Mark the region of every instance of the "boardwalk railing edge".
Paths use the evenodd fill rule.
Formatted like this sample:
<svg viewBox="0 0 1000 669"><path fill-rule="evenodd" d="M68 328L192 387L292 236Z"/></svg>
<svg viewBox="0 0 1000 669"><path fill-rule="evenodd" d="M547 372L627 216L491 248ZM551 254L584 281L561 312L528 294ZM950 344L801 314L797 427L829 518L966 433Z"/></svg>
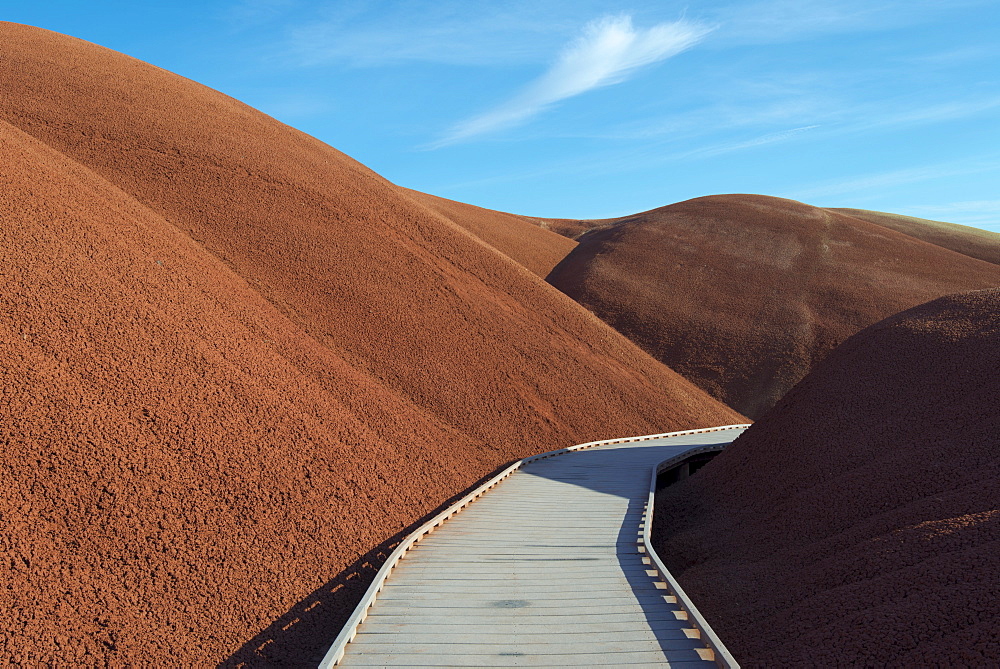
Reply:
<svg viewBox="0 0 1000 669"><path fill-rule="evenodd" d="M328 669L337 665L343 658L347 646L355 637L359 626L366 619L368 611L374 603L390 573L410 548L440 525L508 477L524 465L538 460L598 446L627 443L732 429L747 428L749 424L730 425L588 442L539 454L518 460L456 502L408 535L387 558L359 603L319 665L319 669ZM679 602L683 602L683 608L705 636L705 640L716 654L716 663L724 667L739 667L680 587L659 560L648 541L652 515L652 497L647 503L647 512L643 535L643 546ZM658 467L654 467L652 476L654 493ZM732 664L723 664L718 660L728 657Z"/></svg>
<svg viewBox="0 0 1000 669"><path fill-rule="evenodd" d="M721 669L740 669L738 663L677 581L665 566L652 545L652 527L658 474L674 465L678 464L694 455L701 453L724 450L718 446L694 447L651 468L650 484L641 535L640 550L646 553L654 568L666 584L669 592L675 597L677 605L687 614L688 622L698 630L701 640L712 652L711 657L704 658L715 662ZM721 429L733 429L750 425L739 425Z"/></svg>

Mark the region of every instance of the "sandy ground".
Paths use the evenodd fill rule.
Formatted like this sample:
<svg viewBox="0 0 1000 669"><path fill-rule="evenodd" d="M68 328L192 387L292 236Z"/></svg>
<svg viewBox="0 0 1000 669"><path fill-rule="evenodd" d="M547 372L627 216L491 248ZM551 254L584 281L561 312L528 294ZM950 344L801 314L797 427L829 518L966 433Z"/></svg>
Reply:
<svg viewBox="0 0 1000 669"><path fill-rule="evenodd" d="M659 552L743 666L997 666L1000 661L1000 436L997 426L997 400L1000 390L1000 290L994 289L941 298L884 320L847 340L721 455L693 477L658 494L654 532Z"/></svg>

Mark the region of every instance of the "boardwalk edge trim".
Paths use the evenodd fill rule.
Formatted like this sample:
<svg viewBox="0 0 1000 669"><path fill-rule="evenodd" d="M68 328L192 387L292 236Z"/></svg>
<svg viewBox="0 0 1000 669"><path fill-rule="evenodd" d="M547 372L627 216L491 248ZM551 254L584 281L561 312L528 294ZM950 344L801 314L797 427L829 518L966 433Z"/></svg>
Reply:
<svg viewBox="0 0 1000 669"><path fill-rule="evenodd" d="M740 666L676 579L668 570L652 545L652 528L658 475L675 464L680 464L692 456L701 453L724 450L717 446L702 446L693 448L668 459L651 468L650 484L645 511L641 546L662 580L666 583L668 591L676 598L676 603L688 616L688 621L700 633L699 638L708 646L707 653L698 652L702 659L715 662L717 666L723 669L739 669ZM740 427L749 427L749 425L738 425L714 429L734 429Z"/></svg>
<svg viewBox="0 0 1000 669"><path fill-rule="evenodd" d="M344 656L347 646L356 636L358 627L365 619L389 575L408 550L439 526L514 473L524 465L539 460L599 446L642 441L733 429L748 428L749 424L730 425L588 442L531 456L515 462L435 516L406 537L387 558L359 603L319 665L319 669L329 669L340 663ZM647 508L643 537L644 549L682 608L689 613L689 619L702 634L702 639L714 653L714 660L716 664L727 669L738 669L738 665L673 577L665 568L649 542L656 477L659 467L652 467L651 488ZM683 455L689 455L700 448L695 447Z"/></svg>

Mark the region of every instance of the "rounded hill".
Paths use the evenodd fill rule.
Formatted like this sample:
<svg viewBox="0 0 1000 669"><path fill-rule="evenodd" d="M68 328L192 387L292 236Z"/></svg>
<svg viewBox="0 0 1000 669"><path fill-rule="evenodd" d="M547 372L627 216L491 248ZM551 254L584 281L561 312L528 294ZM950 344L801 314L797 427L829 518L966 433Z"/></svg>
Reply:
<svg viewBox="0 0 1000 669"><path fill-rule="evenodd" d="M789 200L756 195L721 195L699 198L623 218L606 221L578 238L579 244L549 275L547 280L663 362L739 412L756 418L769 408L835 346L855 332L891 314L945 294L1000 285L1000 267L854 217Z"/></svg>

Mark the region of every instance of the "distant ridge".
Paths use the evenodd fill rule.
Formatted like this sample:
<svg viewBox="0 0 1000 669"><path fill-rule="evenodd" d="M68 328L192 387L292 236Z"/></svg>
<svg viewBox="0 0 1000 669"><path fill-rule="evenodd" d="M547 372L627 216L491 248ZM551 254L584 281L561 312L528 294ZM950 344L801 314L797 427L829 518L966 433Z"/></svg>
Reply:
<svg viewBox="0 0 1000 669"><path fill-rule="evenodd" d="M1000 267L858 218L789 200L757 195L719 195L698 198L626 217L604 221L578 238L578 244L546 279L662 361L728 405L752 418L762 415L836 345L855 332L895 312L945 294L1000 285Z"/></svg>
<svg viewBox="0 0 1000 669"><path fill-rule="evenodd" d="M968 256L996 264L1000 264L1000 234L968 226L889 213L857 209L838 208L829 210L838 212L887 227L911 236L958 252Z"/></svg>

